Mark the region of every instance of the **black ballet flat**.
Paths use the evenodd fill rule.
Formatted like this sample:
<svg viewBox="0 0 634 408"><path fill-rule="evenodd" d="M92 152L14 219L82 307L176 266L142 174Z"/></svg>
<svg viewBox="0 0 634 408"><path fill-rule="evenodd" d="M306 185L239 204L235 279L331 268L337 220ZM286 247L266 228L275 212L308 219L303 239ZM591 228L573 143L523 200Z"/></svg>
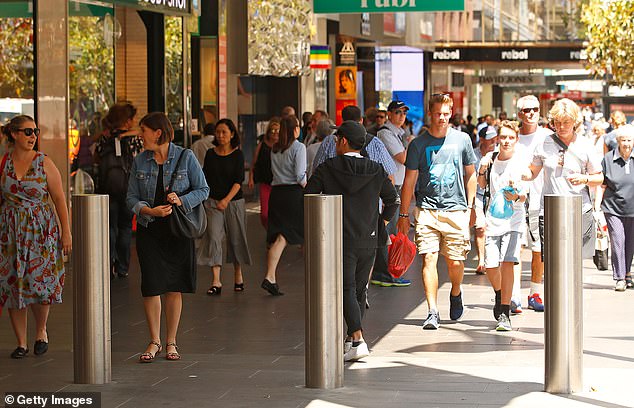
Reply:
<svg viewBox="0 0 634 408"><path fill-rule="evenodd" d="M34 354L36 355L40 355L45 354L48 350L48 342L45 341L40 339L35 342L34 347Z"/></svg>
<svg viewBox="0 0 634 408"><path fill-rule="evenodd" d="M212 286L207 290L207 295L213 296L216 295L220 295L221 293L222 287Z"/></svg>
<svg viewBox="0 0 634 408"><path fill-rule="evenodd" d="M11 356L12 359L21 359L25 357L28 353L29 350L19 346L12 352L10 356Z"/></svg>
<svg viewBox="0 0 634 408"><path fill-rule="evenodd" d="M235 283L234 286L234 291L236 292L240 292L244 291L244 283Z"/></svg>
<svg viewBox="0 0 634 408"><path fill-rule="evenodd" d="M280 296L285 295L279 289L279 287L277 283L272 283L266 279L264 279L261 285L261 287L270 293L271 295L276 296Z"/></svg>

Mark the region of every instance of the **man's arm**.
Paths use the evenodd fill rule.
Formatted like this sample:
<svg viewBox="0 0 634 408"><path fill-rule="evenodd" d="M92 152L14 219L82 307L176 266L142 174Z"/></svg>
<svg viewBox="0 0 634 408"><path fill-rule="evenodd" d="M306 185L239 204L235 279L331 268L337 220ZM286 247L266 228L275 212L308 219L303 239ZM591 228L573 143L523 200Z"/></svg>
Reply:
<svg viewBox="0 0 634 408"><path fill-rule="evenodd" d="M322 193L324 188L323 181L322 169L323 168L319 167L315 169L311 177L304 188L304 194L318 194Z"/></svg>
<svg viewBox="0 0 634 408"><path fill-rule="evenodd" d="M312 164L313 173L322 163L328 159L336 156L336 147L334 141L334 136L330 135L324 139L322 143L319 147Z"/></svg>
<svg viewBox="0 0 634 408"><path fill-rule="evenodd" d="M476 191L477 183L475 172L475 166L473 164L464 166L464 180L467 203L468 208L472 207L474 200Z"/></svg>
<svg viewBox="0 0 634 408"><path fill-rule="evenodd" d="M404 180L401 191L401 195L400 214L408 214L409 209L416 182L418 178L418 170L406 169L405 179ZM405 217L406 216L400 217L397 224L398 232L405 234L409 231L410 225L410 221L409 216Z"/></svg>
<svg viewBox="0 0 634 408"><path fill-rule="evenodd" d="M405 164L406 156L406 151L403 151L399 153L392 156L394 159L396 161L401 164Z"/></svg>
<svg viewBox="0 0 634 408"><path fill-rule="evenodd" d="M381 216L385 222L390 221L398 210L400 205L400 201L399 196L394 186L391 181L386 175L380 193L380 197L384 204L384 208Z"/></svg>

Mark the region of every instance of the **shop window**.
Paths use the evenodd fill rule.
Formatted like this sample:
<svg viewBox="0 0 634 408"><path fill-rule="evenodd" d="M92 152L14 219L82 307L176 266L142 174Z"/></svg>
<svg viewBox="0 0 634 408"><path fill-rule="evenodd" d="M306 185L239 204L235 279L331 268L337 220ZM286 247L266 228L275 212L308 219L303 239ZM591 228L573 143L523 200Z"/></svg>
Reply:
<svg viewBox="0 0 634 408"><path fill-rule="evenodd" d="M32 1L6 1L0 0L0 123L4 123L14 116L21 114L34 115L34 63ZM7 147L3 139L0 153Z"/></svg>
<svg viewBox="0 0 634 408"><path fill-rule="evenodd" d="M165 78L166 112L174 128L175 134L175 138L178 142L183 140L184 121L183 108L183 21L182 17L165 16Z"/></svg>
<svg viewBox="0 0 634 408"><path fill-rule="evenodd" d="M72 167L78 167L77 159L80 149L88 149L98 138L102 131L101 121L114 101L114 43L116 38L121 35L121 28L114 17L114 11L112 7L89 4L74 0L70 0L69 5L69 41L69 154ZM84 155L89 162L80 166L89 169L91 165L90 160L92 156L89 151Z"/></svg>

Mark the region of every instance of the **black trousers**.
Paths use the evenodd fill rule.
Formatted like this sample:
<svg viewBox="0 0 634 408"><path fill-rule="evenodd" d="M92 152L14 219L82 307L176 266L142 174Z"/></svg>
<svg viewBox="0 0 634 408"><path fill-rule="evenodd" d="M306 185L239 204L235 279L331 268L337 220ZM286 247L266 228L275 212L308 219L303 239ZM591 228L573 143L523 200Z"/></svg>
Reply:
<svg viewBox="0 0 634 408"><path fill-rule="evenodd" d="M374 262L376 252L376 248L344 248L343 255L343 306L344 318L346 322L348 336L357 331L362 329L361 322L365 312L365 307L367 295L367 287L370 271Z"/></svg>

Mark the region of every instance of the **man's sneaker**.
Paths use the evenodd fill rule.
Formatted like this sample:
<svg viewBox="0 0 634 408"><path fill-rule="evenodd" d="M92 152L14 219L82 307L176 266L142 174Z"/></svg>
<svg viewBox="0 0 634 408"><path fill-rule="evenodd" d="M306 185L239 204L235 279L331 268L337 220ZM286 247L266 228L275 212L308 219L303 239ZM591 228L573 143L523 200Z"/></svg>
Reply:
<svg viewBox="0 0 634 408"><path fill-rule="evenodd" d="M511 323L509 317L505 314L503 313L498 317L497 322L496 331L511 331L512 329Z"/></svg>
<svg viewBox="0 0 634 408"><path fill-rule="evenodd" d="M344 343L344 355L350 351L352 347L353 342L351 341L353 340L346 340Z"/></svg>
<svg viewBox="0 0 634 408"><path fill-rule="evenodd" d="M348 362L349 361L356 361L365 357L369 356L369 351L366 342L362 342L355 346L351 346L350 350L344 354L344 361Z"/></svg>
<svg viewBox="0 0 634 408"><path fill-rule="evenodd" d="M463 315L464 309L462 299L462 293L458 295L453 297L450 293L450 316L451 320L458 320Z"/></svg>
<svg viewBox="0 0 634 408"><path fill-rule="evenodd" d="M438 312L436 311L430 311L427 318L424 322L423 325L423 329L428 330L435 330L439 328L440 324L440 317Z"/></svg>
<svg viewBox="0 0 634 408"><path fill-rule="evenodd" d="M626 288L631 289L633 289L634 287L634 283L631 276L627 276L626 274L626 280L625 278L626 284Z"/></svg>
<svg viewBox="0 0 634 408"><path fill-rule="evenodd" d="M533 310L537 312L544 312L544 306L541 298L539 294L535 293L528 297L528 308Z"/></svg>
<svg viewBox="0 0 634 408"><path fill-rule="evenodd" d="M510 313L513 314L520 314L524 311L522 309L521 302L519 301L511 300L510 307Z"/></svg>
<svg viewBox="0 0 634 408"><path fill-rule="evenodd" d="M616 283L615 287L615 291L622 292L624 292L626 289L626 284L625 280L618 280Z"/></svg>
<svg viewBox="0 0 634 408"><path fill-rule="evenodd" d="M395 278L394 280L388 281L371 280L370 282L371 284L383 287L405 287L411 285L411 281L406 279L400 278Z"/></svg>

